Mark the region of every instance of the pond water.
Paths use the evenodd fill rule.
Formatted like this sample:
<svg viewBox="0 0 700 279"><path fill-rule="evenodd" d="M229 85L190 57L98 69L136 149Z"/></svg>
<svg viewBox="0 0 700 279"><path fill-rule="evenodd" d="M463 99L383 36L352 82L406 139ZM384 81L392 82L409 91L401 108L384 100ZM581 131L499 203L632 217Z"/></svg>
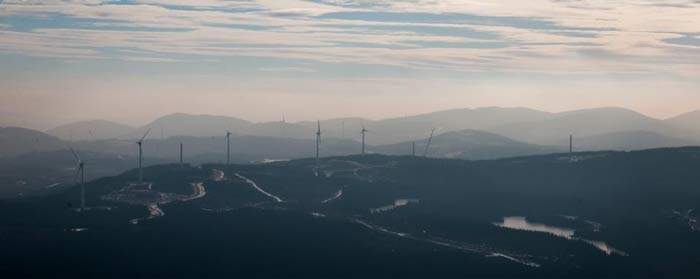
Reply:
<svg viewBox="0 0 700 279"><path fill-rule="evenodd" d="M411 204L415 204L420 203L420 199L396 199L393 204L386 205L381 207L369 209L372 214L377 213L393 210L397 208Z"/></svg>
<svg viewBox="0 0 700 279"><path fill-rule="evenodd" d="M563 228L551 226L539 223L534 223L527 221L525 217L513 216L509 217L504 217L503 222L499 223L494 223L494 225L501 227L512 229L523 230L527 231L542 232L552 234L556 236L563 237L568 239L572 238L575 232L573 229Z"/></svg>
<svg viewBox="0 0 700 279"><path fill-rule="evenodd" d="M570 240L581 241L591 245L609 255L615 254L624 256L628 255L624 252L614 248L602 241L597 241L574 237L575 231L574 229L552 226L540 223L530 222L524 217L520 216L510 216L508 217L504 217L502 222L492 223L496 226L510 229L527 231L547 233L552 235Z"/></svg>

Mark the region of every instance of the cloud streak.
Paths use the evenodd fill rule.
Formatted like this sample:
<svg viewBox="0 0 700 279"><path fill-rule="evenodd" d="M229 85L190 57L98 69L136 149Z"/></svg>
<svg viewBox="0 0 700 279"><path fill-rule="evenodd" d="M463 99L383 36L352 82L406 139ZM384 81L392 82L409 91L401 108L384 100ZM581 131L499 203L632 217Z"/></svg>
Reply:
<svg viewBox="0 0 700 279"><path fill-rule="evenodd" d="M42 57L63 57L73 59L112 59L137 62L161 62L196 61L226 57L261 57L279 60L272 66L257 67L258 72L274 73L270 69L295 69L297 63L331 63L340 65L380 65L405 68L413 71L454 72L593 73L643 73L690 77L699 75L700 53L698 49L700 29L700 4L696 1L601 1L565 1L535 0L530 1L422 0L400 1L322 0L310 1L274 0L243 1L199 0L141 0L119 1L84 0L6 0L0 7L0 14L5 20L0 26L0 51L4 53Z"/></svg>

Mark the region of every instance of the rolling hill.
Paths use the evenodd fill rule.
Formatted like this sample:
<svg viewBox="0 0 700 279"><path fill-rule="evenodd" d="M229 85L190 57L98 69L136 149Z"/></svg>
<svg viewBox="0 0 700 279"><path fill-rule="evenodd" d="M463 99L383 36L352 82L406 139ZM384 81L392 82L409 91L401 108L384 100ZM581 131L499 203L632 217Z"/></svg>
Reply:
<svg viewBox="0 0 700 279"><path fill-rule="evenodd" d="M371 132L371 140L367 144L384 145L420 140L428 137L432 129L436 128L436 134L469 129L487 131L521 141L534 144L563 146L568 144L568 134L574 134L577 138L595 136L610 133L644 131L682 140L693 141L700 141L700 130L694 127L698 113L689 113L665 120L655 119L627 109L613 107L588 109L555 113L544 112L525 108L509 108L488 107L471 109L456 109L403 117L377 120L358 118L342 118L321 120L323 138L333 138L360 141L360 132L363 126ZM315 140L316 121L305 121L294 123L280 121L256 123L232 117L176 113L164 116L135 130L112 123L85 122L50 130L61 138L70 137L71 130L75 139L103 139L119 137L129 139L139 138L149 128L153 129L150 139L174 136L207 137L223 135L227 129L238 135L303 139ZM105 130L103 135L96 135L100 129Z"/></svg>
<svg viewBox="0 0 700 279"><path fill-rule="evenodd" d="M251 124L251 122L233 117L208 115L196 115L180 113L176 113L161 117L151 122L122 137L122 138L133 139L141 138L148 129L152 129L149 138L158 138L174 136L184 136L207 137L224 135L228 129L234 133Z"/></svg>
<svg viewBox="0 0 700 279"><path fill-rule="evenodd" d="M698 137L698 133L690 131L670 125L661 120L654 119L630 110L619 108L597 108L559 113L545 120L519 123L501 126L487 129L489 131L521 141L538 144L568 146L568 137L571 133L576 137L585 137L615 132L644 131L656 133L671 137L694 139Z"/></svg>
<svg viewBox="0 0 700 279"><path fill-rule="evenodd" d="M27 153L34 152L50 151L67 148L68 144L58 138L39 131L16 127L0 127L0 157L11 157Z"/></svg>
<svg viewBox="0 0 700 279"><path fill-rule="evenodd" d="M490 108L458 109L405 117L380 120L371 120L359 118L340 118L321 121L322 136L324 155L345 155L355 153L353 145L361 140L360 132L363 126L368 129L366 143L382 153L397 154L410 154L411 142L418 141L420 146L434 127L437 141L441 141L440 134L465 130L483 131L502 136L523 143L567 149L569 135L573 133L577 150L621 149L626 150L693 145L700 141L700 130L691 129L695 113L690 113L667 120L654 119L630 110L618 108L601 108L555 113L549 113L523 108ZM279 157L299 158L303 156L310 156L308 146L314 147L316 122L311 121L292 123L282 121L255 123L232 117L176 113L164 116L142 127L133 129L116 123L101 121L90 121L77 123L49 130L62 138L83 139L74 144L88 147L93 151L110 153L133 154L133 140L141 137L148 129L152 129L146 141L164 140L170 137L201 138L197 140L190 139L195 150L201 149L209 153L219 151L218 143L208 139L224 136L228 129L235 135L261 139L261 143L243 140L249 148L240 145L236 147L251 156L239 155L248 159L256 158L256 153L271 154L264 149L288 150L298 147L302 150L277 152ZM533 146L497 151L490 146L480 144L483 148L458 143L461 139L451 133L451 140L456 142L444 151L436 151L436 156L446 156L458 158L496 158L513 155L538 154L524 150L538 147ZM3 148L9 151L2 156L17 155L40 148ZM174 143L167 143L163 150L171 150ZM265 147L267 143L275 142L279 147ZM459 150L459 145L473 150ZM202 148L208 140L211 147ZM191 155L206 155L196 151ZM204 156L201 160L214 157ZM266 138L276 138L281 140L271 140ZM312 141L303 143L299 140ZM158 148L156 154L162 153ZM504 147L509 143L502 142Z"/></svg>
<svg viewBox="0 0 700 279"><path fill-rule="evenodd" d="M364 124L367 127L373 127L375 121L357 117L352 117L348 118L339 118L323 120L320 120L324 137L355 140L358 141L360 138L360 132ZM313 136L317 128L317 121L304 121L295 123L306 128L306 131L312 131L311 135Z"/></svg>
<svg viewBox="0 0 700 279"><path fill-rule="evenodd" d="M699 174L693 166L700 165L700 148L678 148L627 152L598 152L542 155L512 159L479 161L445 160L405 156L350 156L255 165L152 166L145 169L145 179L153 184L150 190L128 188L138 174L132 170L121 175L92 181L87 185L88 209L80 212L72 207L78 202L79 188L73 187L47 197L0 202L0 226L9 241L0 241L0 258L3 274L18 278L26 274L67 277L87 277L107 274L117 277L201 277L218 276L326 278L330 277L477 278L693 278L700 270L695 260L700 256L696 208L700 208Z"/></svg>
<svg viewBox="0 0 700 279"><path fill-rule="evenodd" d="M86 140L94 140L115 139L133 132L135 128L126 125L104 120L91 120L89 121L84 121L63 125L46 131L46 133L53 135L61 139L73 141Z"/></svg>
<svg viewBox="0 0 700 279"><path fill-rule="evenodd" d="M315 138L316 126L310 127L304 125L279 121L277 122L272 122L254 123L241 128L237 133L247 135L265 137L290 138L295 139L311 139Z"/></svg>
<svg viewBox="0 0 700 279"><path fill-rule="evenodd" d="M549 118L551 113L522 108L507 108L487 107L489 108L463 109L456 109L404 117L379 120L370 120L359 118L346 118L321 121L322 129L329 135L339 138L343 135L347 138L359 141L362 124L371 132L372 138L371 144L376 145L391 144L423 139L428 137L432 128L437 128L436 133L468 129L482 130L486 128L527 121L537 121ZM306 122L302 125L315 128L316 123Z"/></svg>
<svg viewBox="0 0 700 279"><path fill-rule="evenodd" d="M311 140L243 135L237 135L230 138L230 146L231 158L234 162L243 163L260 162L266 159L293 159L315 157L315 141ZM184 158L187 162L196 163L220 162L225 158L226 146L226 138L220 135L213 137L198 137L176 136L160 139L144 139L143 144L143 151L145 156L170 160L174 162L179 158L179 147L182 142L184 150ZM121 155L136 156L138 151L135 141L123 140L109 140L105 141L79 142L81 149L97 152L101 152ZM359 143L353 141L336 139L325 139L321 148L321 156L329 156L346 155L358 153L361 148Z"/></svg>
<svg viewBox="0 0 700 279"><path fill-rule="evenodd" d="M665 120L666 123L679 127L690 130L696 131L700 130L700 110L689 112Z"/></svg>
<svg viewBox="0 0 700 279"><path fill-rule="evenodd" d="M385 120L387 122L404 121L433 123L434 126L447 130L457 130L470 129L481 130L489 127L500 126L515 123L541 121L552 117L552 113L525 108L484 107L472 109L457 109L441 111L400 118Z"/></svg>
<svg viewBox="0 0 700 279"><path fill-rule="evenodd" d="M580 150L639 150L663 147L670 147L697 146L700 142L691 140L686 140L663 135L658 133L646 131L625 131L623 132L615 132L578 138L575 139L575 149Z"/></svg>
<svg viewBox="0 0 700 279"><path fill-rule="evenodd" d="M37 152L29 153L10 158L0 158L0 200L20 197L48 195L72 186L76 181L77 162L69 150L63 149L55 151ZM87 181L109 176L117 175L137 166L137 157L79 150L80 157L86 162L86 168L90 169L85 173ZM144 159L144 165L162 164L167 162L161 159L148 157Z"/></svg>
<svg viewBox="0 0 700 279"><path fill-rule="evenodd" d="M516 141L496 134L475 130L461 130L448 132L435 136L432 140L427 155L431 157L478 160L541 154L552 153L562 150L551 147L540 146ZM404 142L402 143L373 147L369 151L383 154L396 155L408 155L413 153L413 142ZM424 154L428 139L423 139L415 142L417 156Z"/></svg>

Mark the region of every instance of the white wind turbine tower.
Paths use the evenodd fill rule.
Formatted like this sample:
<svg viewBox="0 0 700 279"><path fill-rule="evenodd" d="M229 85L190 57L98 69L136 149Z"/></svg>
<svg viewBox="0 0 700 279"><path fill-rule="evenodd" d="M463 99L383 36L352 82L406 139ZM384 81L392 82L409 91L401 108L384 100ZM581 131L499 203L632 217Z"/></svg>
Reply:
<svg viewBox="0 0 700 279"><path fill-rule="evenodd" d="M143 141L151 131L151 129L150 127L138 142L137 140L137 144L139 149L139 178L138 182L141 183L143 182L143 178L142 159L142 147Z"/></svg>
<svg viewBox="0 0 700 279"><path fill-rule="evenodd" d="M280 137L283 138L285 137L285 131L286 121L285 114L282 114L282 121L280 123Z"/></svg>
<svg viewBox="0 0 700 279"><path fill-rule="evenodd" d="M226 131L227 148L226 149L227 156L226 160L226 164L229 165L230 163L230 135L233 134L229 131Z"/></svg>
<svg viewBox="0 0 700 279"><path fill-rule="evenodd" d="M179 147L179 161L181 168L184 164L183 163L183 142L180 142Z"/></svg>
<svg viewBox="0 0 700 279"><path fill-rule="evenodd" d="M320 121L317 121L317 125L316 140L316 161L318 164L319 156L320 146L321 140L321 136Z"/></svg>
<svg viewBox="0 0 700 279"><path fill-rule="evenodd" d="M569 141L569 160L574 162L575 158L573 154L573 134L570 134Z"/></svg>
<svg viewBox="0 0 700 279"><path fill-rule="evenodd" d="M364 125L362 125L361 136L362 134L362 155L366 154L365 153L365 135L367 131L369 130L365 129Z"/></svg>
<svg viewBox="0 0 700 279"><path fill-rule="evenodd" d="M570 135L569 140L569 153L570 155L573 154L573 135Z"/></svg>
<svg viewBox="0 0 700 279"><path fill-rule="evenodd" d="M77 162L77 168L76 177L76 181L79 175L80 177L81 194L80 199L80 209L81 213L84 210L85 206L85 182L84 167L84 163L78 154L71 148L70 150L72 153Z"/></svg>

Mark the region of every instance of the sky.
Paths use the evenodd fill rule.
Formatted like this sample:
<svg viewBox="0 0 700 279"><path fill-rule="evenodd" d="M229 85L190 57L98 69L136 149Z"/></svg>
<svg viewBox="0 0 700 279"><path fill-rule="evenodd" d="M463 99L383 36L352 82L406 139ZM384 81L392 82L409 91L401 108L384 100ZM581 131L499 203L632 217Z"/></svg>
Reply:
<svg viewBox="0 0 700 279"><path fill-rule="evenodd" d="M494 106L534 108L553 112L604 106L626 107L660 119L700 108L700 0L486 0L372 0L126 0L0 0L0 125L21 125L43 129L77 120L106 119L139 126L159 116L175 112L227 115L255 121L276 121L284 117L292 121L358 116L374 119L401 116L453 108Z"/></svg>

